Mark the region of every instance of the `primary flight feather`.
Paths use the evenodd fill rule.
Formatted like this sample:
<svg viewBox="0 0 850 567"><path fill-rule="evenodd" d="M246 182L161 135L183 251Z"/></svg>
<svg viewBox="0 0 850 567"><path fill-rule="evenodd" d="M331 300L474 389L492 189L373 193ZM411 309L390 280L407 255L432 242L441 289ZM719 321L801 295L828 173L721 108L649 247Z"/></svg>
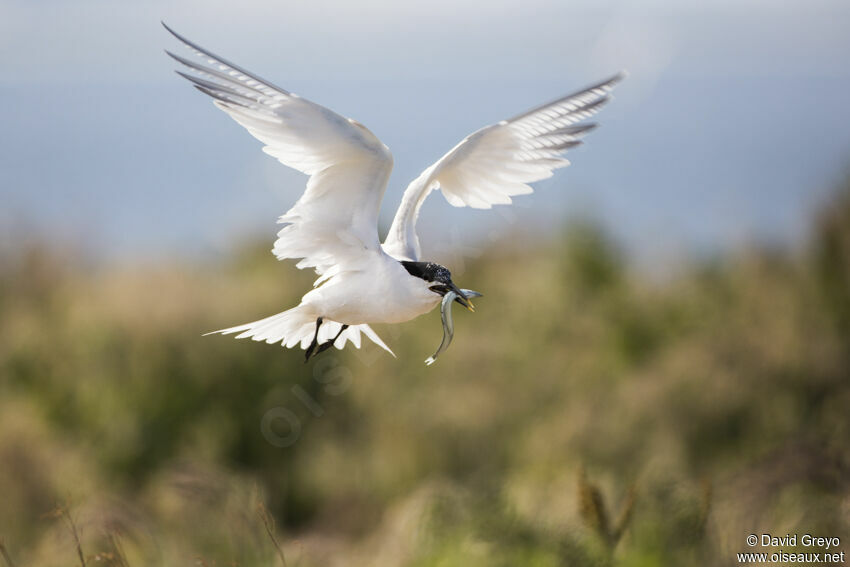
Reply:
<svg viewBox="0 0 850 567"><path fill-rule="evenodd" d="M378 214L394 160L388 148L363 125L279 87L189 41L163 24L170 33L196 54L194 60L166 51L188 71L176 71L264 144L264 151L288 166L309 176L306 190L294 206L277 220L283 227L272 250L279 259L296 259L298 268L313 268L319 277L298 306L264 319L214 332L305 349L305 360L333 346L342 349L349 340L359 349L362 334L393 354L368 324L408 321L435 308L448 293L451 300L443 302L444 341L437 353L444 351L454 331L445 312L452 299L472 310L471 298L481 294L455 287L448 269L435 263L423 261L415 228L421 204L433 190L439 189L451 205L487 209L496 204L510 204L512 196L533 192L528 184L551 176L555 170L570 163L562 156L596 125L581 122L596 113L609 99L610 90L623 78L622 73L591 87L472 133L409 184L384 243L380 243L377 228Z"/></svg>

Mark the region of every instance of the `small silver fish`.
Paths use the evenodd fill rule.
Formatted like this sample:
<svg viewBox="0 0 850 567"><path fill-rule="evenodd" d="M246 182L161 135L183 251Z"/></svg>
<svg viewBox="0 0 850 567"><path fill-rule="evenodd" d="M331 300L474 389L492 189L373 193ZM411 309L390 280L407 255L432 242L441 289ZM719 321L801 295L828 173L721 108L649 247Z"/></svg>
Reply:
<svg viewBox="0 0 850 567"><path fill-rule="evenodd" d="M441 316L443 328L443 338L436 352L432 356L425 360L426 365L430 365L434 363L437 357L448 348L453 338L454 330L451 308L451 304L459 295L453 291L448 291L443 297L441 304ZM460 290L467 298L482 297L481 293L472 290L464 289Z"/></svg>

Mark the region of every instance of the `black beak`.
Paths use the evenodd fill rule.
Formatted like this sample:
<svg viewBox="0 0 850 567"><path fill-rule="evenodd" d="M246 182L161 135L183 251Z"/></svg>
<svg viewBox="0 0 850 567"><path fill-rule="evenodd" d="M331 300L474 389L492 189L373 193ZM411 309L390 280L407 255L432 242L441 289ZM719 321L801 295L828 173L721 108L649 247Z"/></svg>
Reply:
<svg viewBox="0 0 850 567"><path fill-rule="evenodd" d="M442 296L444 296L450 291L454 292L457 296L454 300L455 301L474 313L474 306L471 301L469 295L459 288L453 283L448 284L441 284L433 286L429 289L438 293Z"/></svg>
<svg viewBox="0 0 850 567"><path fill-rule="evenodd" d="M449 289L457 294L455 301L465 307L470 311L474 312L474 306L469 298L462 290L458 288L452 283L449 285Z"/></svg>

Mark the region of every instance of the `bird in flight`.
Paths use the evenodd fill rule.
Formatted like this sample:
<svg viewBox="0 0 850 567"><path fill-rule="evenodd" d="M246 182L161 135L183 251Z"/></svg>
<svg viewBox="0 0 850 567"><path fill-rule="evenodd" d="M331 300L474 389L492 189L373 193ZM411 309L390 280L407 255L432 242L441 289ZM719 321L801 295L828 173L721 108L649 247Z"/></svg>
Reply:
<svg viewBox="0 0 850 567"><path fill-rule="evenodd" d="M395 356L368 324L372 323L400 323L422 315L442 303L444 339L436 355L426 360L429 364L444 350L453 333L450 308L453 301L473 311L472 298L482 294L455 286L448 268L422 259L415 225L423 201L437 188L452 206L488 209L497 204L510 204L512 196L532 193L529 183L551 177L555 169L570 165L562 154L581 143L582 137L597 126L583 121L603 108L613 87L624 77L621 73L588 88L473 132L409 184L383 244L379 240L377 225L379 210L394 161L388 147L362 124L281 88L191 42L162 23L168 31L198 57L190 59L165 51L187 70L176 72L213 99L214 103L265 145L262 150L285 165L310 176L304 193L291 209L277 219L282 226L272 250L279 260L296 259L298 269L313 268L319 277L297 306L266 318L215 332L305 349L305 360L333 346L341 350L349 340L359 349L362 334Z"/></svg>

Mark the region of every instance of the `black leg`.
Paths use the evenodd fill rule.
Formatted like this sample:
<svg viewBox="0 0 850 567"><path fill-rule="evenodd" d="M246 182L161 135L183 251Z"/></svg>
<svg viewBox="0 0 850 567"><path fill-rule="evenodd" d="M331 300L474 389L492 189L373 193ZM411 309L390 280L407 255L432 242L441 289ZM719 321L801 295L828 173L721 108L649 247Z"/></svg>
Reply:
<svg viewBox="0 0 850 567"><path fill-rule="evenodd" d="M316 351L315 355L317 355L333 346L342 333L350 326L344 323L341 328L337 335L331 340L327 341L319 346L317 351Z"/></svg>
<svg viewBox="0 0 850 567"><path fill-rule="evenodd" d="M315 331L314 336L309 346L306 351L305 356L305 364L313 354L313 352L318 344L318 335L320 326L322 325L323 319L322 317L318 317L316 321L316 327Z"/></svg>

